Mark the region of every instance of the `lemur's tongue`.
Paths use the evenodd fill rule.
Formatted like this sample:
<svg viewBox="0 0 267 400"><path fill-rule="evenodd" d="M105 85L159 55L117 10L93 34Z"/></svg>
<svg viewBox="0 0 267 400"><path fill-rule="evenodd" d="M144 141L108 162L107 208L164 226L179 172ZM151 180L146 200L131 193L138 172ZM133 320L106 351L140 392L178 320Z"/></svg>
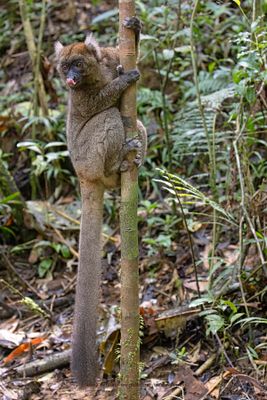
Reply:
<svg viewBox="0 0 267 400"><path fill-rule="evenodd" d="M76 85L76 82L71 78L67 78L66 81L68 85L72 87Z"/></svg>

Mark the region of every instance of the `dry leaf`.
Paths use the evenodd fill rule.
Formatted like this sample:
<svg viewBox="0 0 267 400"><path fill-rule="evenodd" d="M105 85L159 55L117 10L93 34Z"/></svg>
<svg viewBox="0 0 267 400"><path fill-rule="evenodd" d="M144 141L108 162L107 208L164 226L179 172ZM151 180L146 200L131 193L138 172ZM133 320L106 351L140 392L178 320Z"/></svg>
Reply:
<svg viewBox="0 0 267 400"><path fill-rule="evenodd" d="M41 337L40 337L31 340L26 343L23 343L20 345L15 349L6 357L3 360L4 364L6 364L12 361L16 358L18 357L25 352L29 351L33 345L37 345L41 343L46 339Z"/></svg>

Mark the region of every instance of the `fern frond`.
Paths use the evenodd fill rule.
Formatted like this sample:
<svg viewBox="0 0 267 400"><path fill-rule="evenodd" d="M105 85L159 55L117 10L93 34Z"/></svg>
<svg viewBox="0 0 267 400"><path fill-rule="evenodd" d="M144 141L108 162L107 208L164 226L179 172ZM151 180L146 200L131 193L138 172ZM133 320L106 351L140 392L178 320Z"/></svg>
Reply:
<svg viewBox="0 0 267 400"><path fill-rule="evenodd" d="M193 204L199 201L206 205L208 205L213 209L219 212L228 222L232 224L237 225L236 221L232 214L227 211L219 204L210 198L198 189L192 185L187 181L177 175L172 174L162 169L157 169L165 180L156 180L164 184L164 189L174 196L174 200L178 196L182 203L184 198L186 198L187 203L190 198L190 204Z"/></svg>

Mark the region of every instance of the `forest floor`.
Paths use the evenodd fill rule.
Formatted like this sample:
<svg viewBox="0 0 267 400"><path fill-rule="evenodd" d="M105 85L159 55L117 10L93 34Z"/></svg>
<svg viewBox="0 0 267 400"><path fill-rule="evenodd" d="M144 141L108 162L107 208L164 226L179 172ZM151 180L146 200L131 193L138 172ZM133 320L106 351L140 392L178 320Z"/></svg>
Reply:
<svg viewBox="0 0 267 400"><path fill-rule="evenodd" d="M69 353L73 320L74 292L76 277L77 257L70 258L68 268L60 270L56 267L44 278L37 278L33 251L26 259L15 255L4 256L0 276L4 285L1 304L0 343L3 358L0 369L1 378L0 389L5 400L10 399L115 399L118 389L115 378L119 371L116 351L119 341L119 311L118 307L120 298L119 261L120 239L117 232L112 237L112 241L104 239L106 256L102 263L102 299L99 314L100 319L98 340L102 355L102 365L107 372L99 381L96 389L78 390L72 377L69 366ZM243 347L250 337L239 337L240 333L236 328L231 342L225 337L220 339L218 335L206 337L203 322L199 315L201 308L186 306L192 298L196 298L197 289L186 236L180 238L176 253L176 259L172 261L163 255L158 254L152 257L145 256L140 258L140 310L144 323L142 335L141 356L142 366L141 399L184 399L188 400L213 399L235 400L248 399L266 399L265 373L263 368L257 373L247 358L242 356L234 357L234 349L228 346ZM200 239L196 248L206 262L198 272L201 293L205 293L208 283L208 261L207 256L210 244L207 237ZM47 234L56 230L67 238L66 231L62 230L62 222L46 210L42 209L41 215L45 218ZM257 327L250 332L260 342L266 341L266 330ZM223 250L230 263L235 255L235 247L227 244ZM40 366L34 364L41 360L46 364L43 374L38 374ZM255 365L259 367L267 364L263 356ZM29 377L24 376L32 361L34 365ZM237 288L233 287L230 292L232 301ZM31 305L25 296L29 296L36 303ZM153 276L148 266L155 265ZM38 315L37 305L41 307L42 315ZM61 205L60 210L60 218L64 218ZM258 307L252 301L249 307ZM179 285L181 273L183 284ZM38 207L47 205L39 202Z"/></svg>
<svg viewBox="0 0 267 400"><path fill-rule="evenodd" d="M108 373L102 376L96 389L78 390L71 375L69 364L69 354L73 317L74 293L77 259L70 259L68 269L51 271L46 278L36 278L36 267L27 259L15 256L4 256L4 268L1 272L0 276L20 292L14 293L7 283L1 304L0 344L4 358L0 369L1 379L0 389L4 399L115 399L118 389L115 378L119 371L116 350L119 340L118 308L120 296L120 283L118 273L120 240L118 234L114 234L111 246L106 244L106 257L102 263L102 300L99 313L100 319L98 338L102 355L102 365ZM201 310L197 307L178 306L177 304L188 304L191 298L196 298L197 290L187 243L181 238L177 251L175 262L171 262L162 255L140 258L140 310L144 323L141 350L141 360L143 364L141 384L141 398L146 400L151 399L173 399L177 398L189 400L212 399L267 399L264 372L260 375L256 374L251 363L244 357L234 357L234 350L228 347L235 344L240 348L239 331L234 332L232 344L226 339L220 339L218 335L208 339L205 334L205 328L199 314ZM199 271L200 289L202 294L207 286L207 268ZM257 336L259 342L266 340L266 331L259 328L253 329L252 334ZM208 252L209 243L206 237L206 244L198 243L199 251L204 257ZM39 366L34 364L41 359L46 366L43 374L37 374ZM229 245L224 250L230 258L235 256L234 247ZM175 265L179 266L179 274L184 273L183 285L176 287L180 280ZM31 308L39 305L46 315L38 316L38 311ZM32 377L23 376L29 367L33 361L33 372L29 372ZM147 265L156 264L153 276L148 271ZM34 300L34 305L28 303L25 295ZM48 212L43 214L48 228ZM263 357L258 364L263 366L266 362ZM243 337L241 341L244 345L249 338ZM52 218L55 227L59 222ZM231 292L234 297L235 288ZM32 252L29 257L35 257ZM252 303L251 307L258 306Z"/></svg>

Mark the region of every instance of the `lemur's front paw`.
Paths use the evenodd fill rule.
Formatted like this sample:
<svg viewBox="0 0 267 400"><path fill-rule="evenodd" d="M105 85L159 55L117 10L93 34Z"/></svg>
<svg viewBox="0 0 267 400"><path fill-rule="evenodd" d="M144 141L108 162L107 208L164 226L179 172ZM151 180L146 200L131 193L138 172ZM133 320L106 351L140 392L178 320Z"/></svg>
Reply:
<svg viewBox="0 0 267 400"><path fill-rule="evenodd" d="M123 160L120 167L120 171L123 172L127 171L130 167L131 163L135 164L138 168L142 165L142 153L141 155L142 144L140 140L135 138L131 138L126 140L126 142L124 146L125 156L126 159ZM131 161L130 162L127 158L129 155L129 153L133 153L133 155L131 159Z"/></svg>
<svg viewBox="0 0 267 400"><path fill-rule="evenodd" d="M126 71L124 74L125 77L126 75L127 82L132 83L130 82L135 82L140 79L140 74L138 70L137 69L133 69L133 70Z"/></svg>
<svg viewBox="0 0 267 400"><path fill-rule="evenodd" d="M129 29L131 29L138 33L141 31L142 26L141 22L139 18L135 16L131 17L126 17L123 22L123 26Z"/></svg>
<svg viewBox="0 0 267 400"><path fill-rule="evenodd" d="M124 69L122 65L120 63L116 68L118 76L120 76L124 74Z"/></svg>
<svg viewBox="0 0 267 400"><path fill-rule="evenodd" d="M137 81L140 77L140 74L138 70L136 69L130 70L125 72L123 67L122 65L118 65L116 68L119 77L120 76L125 76L126 79L129 83Z"/></svg>

